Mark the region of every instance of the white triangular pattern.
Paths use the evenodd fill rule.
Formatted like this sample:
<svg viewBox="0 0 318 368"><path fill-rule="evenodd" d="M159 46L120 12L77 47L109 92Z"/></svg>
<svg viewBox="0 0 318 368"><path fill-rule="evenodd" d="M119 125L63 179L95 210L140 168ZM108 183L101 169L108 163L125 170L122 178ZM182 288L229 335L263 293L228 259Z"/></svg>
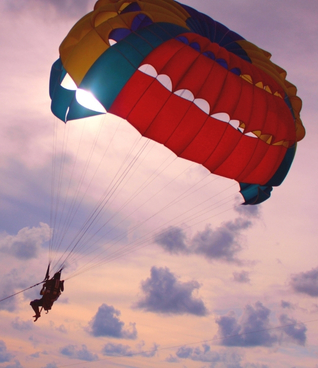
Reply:
<svg viewBox="0 0 318 368"><path fill-rule="evenodd" d="M142 72L143 72L143 73L153 77L156 78L158 74L156 70L152 65L148 64L144 64L142 65L137 69Z"/></svg>
<svg viewBox="0 0 318 368"><path fill-rule="evenodd" d="M192 92L190 90L186 89L181 89L176 91L175 90L174 94L178 95L178 96L190 101L194 101L194 96Z"/></svg>
<svg viewBox="0 0 318 368"><path fill-rule="evenodd" d="M157 80L167 89L171 92L172 90L172 84L171 80L169 76L165 74L161 74L157 76Z"/></svg>
<svg viewBox="0 0 318 368"><path fill-rule="evenodd" d="M258 138L253 132L252 132L245 133L246 136L254 138Z"/></svg>
<svg viewBox="0 0 318 368"><path fill-rule="evenodd" d="M230 121L230 117L227 113L223 112L219 112L221 113L216 113L211 115L212 118L228 123Z"/></svg>
<svg viewBox="0 0 318 368"><path fill-rule="evenodd" d="M230 120L229 123L232 127L239 130L240 121L238 120L232 119L234 120Z"/></svg>
<svg viewBox="0 0 318 368"><path fill-rule="evenodd" d="M210 106L208 102L204 99L200 98L196 98L194 101L194 105L195 103L196 105L197 106L208 115L209 115L210 111Z"/></svg>

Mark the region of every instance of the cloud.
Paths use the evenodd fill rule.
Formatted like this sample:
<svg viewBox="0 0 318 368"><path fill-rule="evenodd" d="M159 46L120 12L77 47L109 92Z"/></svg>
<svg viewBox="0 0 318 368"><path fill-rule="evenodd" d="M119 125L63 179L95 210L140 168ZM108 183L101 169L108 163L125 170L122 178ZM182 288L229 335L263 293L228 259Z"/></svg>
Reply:
<svg viewBox="0 0 318 368"><path fill-rule="evenodd" d="M7 349L6 345L4 341L0 340L0 363L2 363L10 361L13 357L13 355L7 351Z"/></svg>
<svg viewBox="0 0 318 368"><path fill-rule="evenodd" d="M160 245L163 249L171 254L187 254L191 251L188 249L186 235L181 228L175 227L170 227L159 234L155 235L155 242Z"/></svg>
<svg viewBox="0 0 318 368"><path fill-rule="evenodd" d="M291 275L291 277L290 284L294 291L301 293L303 293L313 297L317 297L318 295L318 267L309 271Z"/></svg>
<svg viewBox="0 0 318 368"><path fill-rule="evenodd" d="M37 353L30 354L30 357L35 358L39 358L40 357L40 353L39 352L35 352Z"/></svg>
<svg viewBox="0 0 318 368"><path fill-rule="evenodd" d="M93 5L93 1L89 0L46 0L45 5L35 0L25 0L22 2L18 0L10 0L6 5L5 10L13 12L22 12L34 10L40 11L50 15L51 15L52 11L54 15L65 18L78 18L86 14L87 12L92 10Z"/></svg>
<svg viewBox="0 0 318 368"><path fill-rule="evenodd" d="M285 314L281 314L278 318L280 322L281 326L277 331L281 331L280 336L276 333L269 331L274 328L270 323L270 318L271 310L265 307L261 302L257 302L254 306L246 305L240 318L237 318L233 311L216 319L216 323L218 324L218 336L221 340L221 345L228 346L239 346L243 347L254 346L271 346L276 343L285 342L291 342L300 345L304 345L306 341L306 333L307 329L304 324L289 317Z"/></svg>
<svg viewBox="0 0 318 368"><path fill-rule="evenodd" d="M18 290L23 289L30 285L23 275L21 270L13 269L10 272L2 276L0 280L0 299L5 298L13 294ZM12 312L16 310L18 306L18 299L13 297L7 299L0 303L0 310L6 310Z"/></svg>
<svg viewBox="0 0 318 368"><path fill-rule="evenodd" d="M138 355L149 358L153 357L156 353L158 349L158 345L154 344L152 348L148 350L143 350L144 346L144 342L143 342L137 347L138 348L134 350L128 345L118 344L112 343L108 343L103 347L102 351L103 355L112 356L134 356Z"/></svg>
<svg viewBox="0 0 318 368"><path fill-rule="evenodd" d="M92 1L88 0L48 0L48 2L52 7L56 9L57 13L62 15L71 17L75 17L86 14L89 10L90 11L94 9L90 8L89 7L90 2L92 5Z"/></svg>
<svg viewBox="0 0 318 368"><path fill-rule="evenodd" d="M74 345L68 345L63 348L60 349L60 353L73 359L77 359L91 362L92 361L97 361L98 359L98 355L92 353L87 349L86 345L82 344L81 348L78 348Z"/></svg>
<svg viewBox="0 0 318 368"><path fill-rule="evenodd" d="M281 307L285 309L285 308L290 309L295 309L295 306L291 303L287 301L281 300Z"/></svg>
<svg viewBox="0 0 318 368"><path fill-rule="evenodd" d="M131 346L121 344L107 343L104 347L102 351L103 354L109 356L133 356L134 354L130 347Z"/></svg>
<svg viewBox="0 0 318 368"><path fill-rule="evenodd" d="M318 311L318 304L314 303L312 305L311 313L317 313Z"/></svg>
<svg viewBox="0 0 318 368"><path fill-rule="evenodd" d="M52 321L50 321L50 325L51 329L53 329L61 333L65 334L69 333L68 332L64 325L62 324L59 326L55 326L55 323Z"/></svg>
<svg viewBox="0 0 318 368"><path fill-rule="evenodd" d="M189 359L193 361L207 362L212 363L210 367L215 367L220 366L225 367L238 367L236 368L242 367L240 363L242 359L240 355L233 351L233 352L226 350L220 352L212 351L209 345L203 343L202 347L188 347L184 346L179 348L176 353L176 356L181 359Z"/></svg>
<svg viewBox="0 0 318 368"><path fill-rule="evenodd" d="M17 317L11 322L11 326L15 329L21 331L28 331L33 329L33 325L31 321L30 320L26 321L22 321L19 317Z"/></svg>
<svg viewBox="0 0 318 368"><path fill-rule="evenodd" d="M96 337L103 336L107 336L116 338L133 339L137 339L137 332L136 328L135 323L130 323L128 328L125 328L125 323L119 320L120 311L115 309L113 306L109 306L103 303L99 308L96 314L90 322L89 331L91 335Z"/></svg>
<svg viewBox="0 0 318 368"><path fill-rule="evenodd" d="M236 254L243 248L236 240L241 230L250 226L250 221L241 219L237 219L233 222L226 222L215 230L207 226L205 230L197 233L192 240L192 245L195 254L203 255L205 258L230 262L237 261Z"/></svg>
<svg viewBox="0 0 318 368"><path fill-rule="evenodd" d="M56 328L57 332L58 331L65 334L66 332L67 334L67 331L64 325L63 324Z"/></svg>
<svg viewBox="0 0 318 368"><path fill-rule="evenodd" d="M179 254L188 255L193 254L200 255L209 260L217 260L219 261L241 263L237 257L237 254L242 250L242 246L240 243L241 232L252 226L252 221L246 216L242 216L233 221L229 221L214 229L209 225L202 231L198 231L192 238L188 238L183 229L179 227L170 227L155 235L154 242L161 246L168 253L176 255Z"/></svg>
<svg viewBox="0 0 318 368"><path fill-rule="evenodd" d="M144 349L145 345L144 341L140 341L142 342L138 345L138 349L139 353L138 354L144 357L148 357L149 358L155 356L158 350L159 345L158 345L154 343L152 347L153 348L151 348L147 350Z"/></svg>
<svg viewBox="0 0 318 368"><path fill-rule="evenodd" d="M260 302L256 302L254 307L250 305L245 306L242 316L238 319L233 311L216 319L216 323L218 324L218 336L221 340L221 345L228 346L271 346L278 341L277 336L269 331L270 327L270 322L269 318L271 311Z"/></svg>
<svg viewBox="0 0 318 368"><path fill-rule="evenodd" d="M260 216L260 206L246 205L239 205L234 207L234 209L241 215L245 216L249 218L259 218Z"/></svg>
<svg viewBox="0 0 318 368"><path fill-rule="evenodd" d="M16 361L12 364L7 365L3 368L23 368L23 367L19 361L18 360L14 360Z"/></svg>
<svg viewBox="0 0 318 368"><path fill-rule="evenodd" d="M284 326L282 329L285 334L284 338L285 340L293 342L299 345L305 345L306 339L306 333L307 329L305 325L302 323L298 323L295 319L289 318L286 314L282 314L279 318L280 323Z"/></svg>
<svg viewBox="0 0 318 368"><path fill-rule="evenodd" d="M49 363L45 366L41 368L58 368L57 364L54 362L50 363Z"/></svg>
<svg viewBox="0 0 318 368"><path fill-rule="evenodd" d="M212 351L210 345L204 344L200 347L191 347L183 346L179 348L174 356L170 354L170 356L166 358L166 361L171 363L178 362L182 359L189 359L193 361L208 363L210 368L269 368L266 364L252 363L246 363L242 364L242 356L235 351L229 349L218 351Z"/></svg>
<svg viewBox="0 0 318 368"><path fill-rule="evenodd" d="M171 363L175 363L179 362L179 359L170 354L169 357L166 358L165 361Z"/></svg>
<svg viewBox="0 0 318 368"><path fill-rule="evenodd" d="M151 276L141 283L141 288L144 294L144 296L136 303L135 307L151 312L173 314L193 314L199 316L204 316L208 314L208 312L202 300L193 297L192 293L201 287L197 281L184 282L180 282L173 273L172 274L168 268L163 268L151 267Z"/></svg>
<svg viewBox="0 0 318 368"><path fill-rule="evenodd" d="M249 274L248 272L243 270L244 271L238 272L233 272L233 279L235 282L244 283L249 283L250 281Z"/></svg>
<svg viewBox="0 0 318 368"><path fill-rule="evenodd" d="M20 260L27 260L37 258L39 254L40 250L44 243L49 240L51 235L51 231L49 225L40 222L40 226L31 228L26 227L22 229L15 236L9 235L4 236L0 241L0 251L4 253L9 254L16 258Z"/></svg>

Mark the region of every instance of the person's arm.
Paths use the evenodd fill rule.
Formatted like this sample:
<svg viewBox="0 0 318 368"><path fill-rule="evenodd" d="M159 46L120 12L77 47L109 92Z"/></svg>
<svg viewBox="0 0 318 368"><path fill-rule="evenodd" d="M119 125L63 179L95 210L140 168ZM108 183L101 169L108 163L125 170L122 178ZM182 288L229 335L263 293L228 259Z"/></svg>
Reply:
<svg viewBox="0 0 318 368"><path fill-rule="evenodd" d="M40 292L40 295L44 295L46 290L46 283L44 283Z"/></svg>

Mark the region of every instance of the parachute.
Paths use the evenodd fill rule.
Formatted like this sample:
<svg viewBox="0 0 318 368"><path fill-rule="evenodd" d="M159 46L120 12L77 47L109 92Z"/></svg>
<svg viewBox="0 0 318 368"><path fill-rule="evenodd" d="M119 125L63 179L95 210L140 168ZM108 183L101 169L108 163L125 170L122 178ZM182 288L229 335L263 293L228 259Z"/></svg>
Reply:
<svg viewBox="0 0 318 368"><path fill-rule="evenodd" d="M301 101L296 95L296 87L286 80L286 72L270 60L271 55L211 18L189 7L172 0L98 0L93 10L76 23L59 47L60 57L52 66L50 85L51 108L54 115L65 122L108 112L127 120L141 135L164 145L179 157L201 164L212 173L237 181L246 204L258 204L269 198L273 187L281 184L288 172L295 154L297 142L304 137L305 131L300 118ZM88 96L93 103L88 103Z"/></svg>

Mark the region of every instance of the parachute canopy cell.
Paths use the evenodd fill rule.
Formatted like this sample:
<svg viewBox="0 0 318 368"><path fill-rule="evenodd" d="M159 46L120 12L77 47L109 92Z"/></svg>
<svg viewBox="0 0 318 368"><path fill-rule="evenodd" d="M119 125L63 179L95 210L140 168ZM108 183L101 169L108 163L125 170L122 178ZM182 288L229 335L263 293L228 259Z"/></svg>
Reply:
<svg viewBox="0 0 318 368"><path fill-rule="evenodd" d="M269 197L273 186L279 186L287 174L294 157L297 142L304 137L305 131L300 118L301 101L296 95L296 87L286 80L286 72L270 60L271 55L211 18L189 7L172 0L98 0L93 10L76 23L60 46L60 58L53 64L50 83L51 110L63 122L108 112L125 119L143 135L166 146L178 156L201 164L213 173L238 181L246 204L260 203ZM79 103L79 91L89 92L96 99L95 108Z"/></svg>

